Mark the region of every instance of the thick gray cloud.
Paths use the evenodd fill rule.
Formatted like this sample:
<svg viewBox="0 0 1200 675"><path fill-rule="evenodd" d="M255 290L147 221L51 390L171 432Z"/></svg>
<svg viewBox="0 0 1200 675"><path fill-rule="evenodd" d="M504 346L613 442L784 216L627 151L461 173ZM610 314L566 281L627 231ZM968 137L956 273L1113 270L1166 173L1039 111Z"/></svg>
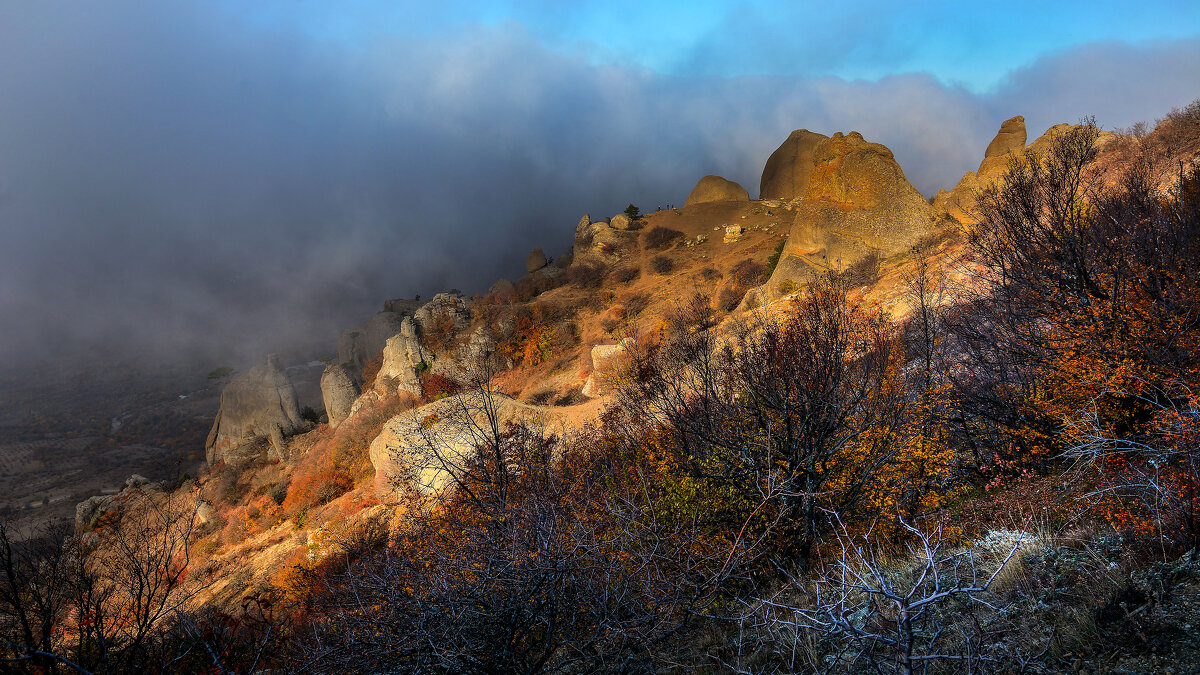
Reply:
<svg viewBox="0 0 1200 675"><path fill-rule="evenodd" d="M384 298L456 287L478 292L499 276L516 276L530 247L564 251L579 214L613 214L632 201L646 208L682 200L700 175L717 172L756 190L761 164L793 127L828 132L855 129L892 147L913 183L928 195L974 167L1000 120L1023 112L1034 135L1051 124L1093 113L1109 127L1153 117L1200 94L1200 40L1149 46L1100 44L1048 56L1011 75L993 94L977 95L916 73L868 82L772 77L674 78L630 67L590 65L585 58L544 49L519 25L467 29L425 40L384 39L352 49L283 25L230 24L217 13L177 4L86 4L67 14L27 2L0 11L0 323L0 362L10 363L95 345L121 346L135 353L205 350L244 357L304 343L331 345L339 329L371 312Z"/></svg>

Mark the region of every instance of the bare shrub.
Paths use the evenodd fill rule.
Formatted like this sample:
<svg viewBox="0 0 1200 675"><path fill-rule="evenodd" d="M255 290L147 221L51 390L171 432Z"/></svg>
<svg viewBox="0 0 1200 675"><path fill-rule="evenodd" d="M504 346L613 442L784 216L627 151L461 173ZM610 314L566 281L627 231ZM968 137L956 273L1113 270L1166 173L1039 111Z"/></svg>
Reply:
<svg viewBox="0 0 1200 675"><path fill-rule="evenodd" d="M645 293L636 293L622 299L627 316L636 316L646 309L649 305L651 301L650 295Z"/></svg>
<svg viewBox="0 0 1200 675"><path fill-rule="evenodd" d="M624 267L617 270L613 273L613 279L619 283L629 283L637 279L641 276L641 272L640 268L628 267Z"/></svg>
<svg viewBox="0 0 1200 675"><path fill-rule="evenodd" d="M837 551L834 561L806 578L792 578L790 584L771 596L757 599L744 621L751 624L749 634L767 635L776 642L775 654L792 655L791 668L823 672L855 672L861 667L873 672L912 674L938 667L939 663L958 672L990 672L1003 664L1022 665L1034 660L1000 641L1007 603L991 590L1020 550L1020 536L992 572L985 571L980 555L972 549L947 550L939 529L927 534L903 523L912 539L905 545L907 557L899 560L860 537L853 537L839 521L835 526Z"/></svg>
<svg viewBox="0 0 1200 675"><path fill-rule="evenodd" d="M572 266L568 271L568 276L572 284L583 289L593 289L598 288L603 285L604 279L604 271L603 267L595 264L584 263L580 263Z"/></svg>
<svg viewBox="0 0 1200 675"><path fill-rule="evenodd" d="M730 312L737 308L741 302L747 291L745 290L727 286L721 289L717 297L717 305L719 309L726 312Z"/></svg>
<svg viewBox="0 0 1200 675"><path fill-rule="evenodd" d="M643 235L643 242L647 249L656 250L665 248L684 236L682 232L661 226L656 226L648 230Z"/></svg>
<svg viewBox="0 0 1200 675"><path fill-rule="evenodd" d="M850 286L867 286L879 280L881 265L881 258L878 253L872 251L862 258L856 261L840 274L846 284Z"/></svg>
<svg viewBox="0 0 1200 675"><path fill-rule="evenodd" d="M650 259L649 266L654 273L660 275L666 275L673 271L674 267L674 263L672 259L665 255L658 255Z"/></svg>
<svg viewBox="0 0 1200 675"><path fill-rule="evenodd" d="M745 289L759 285L765 282L767 278L767 270L766 266L752 259L744 259L735 265L732 270L731 274L735 283Z"/></svg>

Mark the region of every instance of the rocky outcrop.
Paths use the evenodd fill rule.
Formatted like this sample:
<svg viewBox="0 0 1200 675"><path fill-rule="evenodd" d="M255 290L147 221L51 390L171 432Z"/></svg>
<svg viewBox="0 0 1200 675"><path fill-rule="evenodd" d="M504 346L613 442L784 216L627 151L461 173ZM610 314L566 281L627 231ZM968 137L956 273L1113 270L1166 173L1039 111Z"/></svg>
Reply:
<svg viewBox="0 0 1200 675"><path fill-rule="evenodd" d="M388 338L398 333L403 319L407 313L395 311L383 311L374 315L360 327L344 331L339 338L337 352L337 362L352 365L360 374L366 364L378 357Z"/></svg>
<svg viewBox="0 0 1200 675"><path fill-rule="evenodd" d="M760 199L779 199L788 200L800 198L805 195L814 164L813 151L819 143L827 139L824 135L803 129L792 131L789 136L769 157L763 171L760 182Z"/></svg>
<svg viewBox="0 0 1200 675"><path fill-rule="evenodd" d="M382 353L382 364L375 381L375 389L382 392L393 388L398 392L406 392L415 396L421 396L421 386L418 372L426 366L427 357L421 345L413 319L407 316L403 322L401 332L390 338L386 343Z"/></svg>
<svg viewBox="0 0 1200 675"><path fill-rule="evenodd" d="M421 306L421 302L417 299L398 298L385 301L383 307L383 312L390 312L405 315L411 315Z"/></svg>
<svg viewBox="0 0 1200 675"><path fill-rule="evenodd" d="M748 192L739 184L716 175L707 175L698 182L685 201L685 206L689 206L702 203L735 201L748 202L749 198Z"/></svg>
<svg viewBox="0 0 1200 675"><path fill-rule="evenodd" d="M94 527L99 519L105 514L126 504L136 497L147 494L164 492L164 486L160 483L153 483L138 474L133 474L124 483L121 489L115 494L93 496L84 501L77 504L75 514L75 526L77 531L82 532L90 530Z"/></svg>
<svg viewBox="0 0 1200 675"><path fill-rule="evenodd" d="M811 150L813 167L803 198L799 204L785 248L766 290L773 298L783 281L802 282L825 270L840 272L871 256L883 257L907 250L932 230L936 218L932 207L907 180L887 146L866 141L857 131L845 135L838 133L817 143Z"/></svg>
<svg viewBox="0 0 1200 675"><path fill-rule="evenodd" d="M1005 121L996 135L987 147L984 157L976 171L967 172L951 190L939 190L932 203L935 209L964 224L977 223L981 216L978 207L978 197L987 189L998 184L1008 171L1009 162L1024 151L1043 159L1047 156L1054 139L1076 126L1064 123L1052 126L1042 136L1026 146L1027 134L1023 116L1017 116ZM1102 131L1097 139L1097 148L1101 149L1116 140L1116 135L1111 132Z"/></svg>
<svg viewBox="0 0 1200 675"><path fill-rule="evenodd" d="M493 294L501 297L502 298L511 298L515 293L515 287L512 281L505 279L501 279L492 284L492 285L489 289L489 294Z"/></svg>
<svg viewBox="0 0 1200 675"><path fill-rule="evenodd" d="M456 293L439 293L414 313L413 317L422 332L427 332L437 327L443 327L457 331L465 329L470 323L471 313L461 295Z"/></svg>
<svg viewBox="0 0 1200 675"><path fill-rule="evenodd" d="M599 397L609 392L620 378L621 366L625 355L634 343L633 338L626 338L619 343L608 345L595 345L590 352L592 370L581 391L582 395L591 398Z"/></svg>
<svg viewBox="0 0 1200 675"><path fill-rule="evenodd" d="M1006 156L1013 151L1020 151L1025 147L1027 140L1027 132L1024 117L1017 115L1003 122L998 132L985 150L985 160L989 158Z"/></svg>
<svg viewBox="0 0 1200 675"><path fill-rule="evenodd" d="M545 267L548 263L546 255L541 248L535 248L529 254L526 261L526 269L527 273L533 273Z"/></svg>
<svg viewBox="0 0 1200 675"><path fill-rule="evenodd" d="M295 390L275 355L269 355L264 363L233 379L221 393L219 409L206 443L207 460L210 466L220 462L246 458L256 444L264 439L270 440L269 453L278 458L283 455L283 438L304 429L305 424L301 417Z"/></svg>
<svg viewBox="0 0 1200 675"><path fill-rule="evenodd" d="M334 364L326 367L322 374L320 386L329 426L334 429L349 415L354 402L361 392L362 384L358 373L353 367L341 364Z"/></svg>
<svg viewBox="0 0 1200 675"><path fill-rule="evenodd" d="M511 422L543 427L555 427L560 425L552 411L520 403L510 397L494 392L489 400L477 391L447 398L397 415L387 422L379 435L370 445L369 456L376 473L376 485L382 499L388 501L412 488L427 496L439 494L451 480L451 472L462 467L464 461L476 446L487 440L486 434L491 427L488 416L490 410L502 429Z"/></svg>
<svg viewBox="0 0 1200 675"><path fill-rule="evenodd" d="M634 219L623 213L613 216L609 221L609 227L618 230L629 230L633 228Z"/></svg>
<svg viewBox="0 0 1200 675"><path fill-rule="evenodd" d="M466 344L459 347L452 352L439 355L432 363L431 372L461 383L468 383L474 380L488 377L487 373L493 373L512 366L511 360L500 356L496 351L496 341L490 330L484 326L480 326L472 334Z"/></svg>
<svg viewBox="0 0 1200 675"><path fill-rule="evenodd" d="M607 221L593 221L586 213L576 227L575 237L572 254L572 262L576 264L610 264L620 259L636 242L638 231L629 229L628 217L623 214L613 219L619 224L624 223L624 228L615 227Z"/></svg>
<svg viewBox="0 0 1200 675"><path fill-rule="evenodd" d="M962 223L970 223L978 221L977 198L979 193L996 183L1007 171L1008 162L1014 154L1022 152L1026 146L1027 134L1023 116L1016 116L1005 121L996 135L986 148L984 157L976 171L967 172L952 190L939 190L932 203L935 210L943 212Z"/></svg>

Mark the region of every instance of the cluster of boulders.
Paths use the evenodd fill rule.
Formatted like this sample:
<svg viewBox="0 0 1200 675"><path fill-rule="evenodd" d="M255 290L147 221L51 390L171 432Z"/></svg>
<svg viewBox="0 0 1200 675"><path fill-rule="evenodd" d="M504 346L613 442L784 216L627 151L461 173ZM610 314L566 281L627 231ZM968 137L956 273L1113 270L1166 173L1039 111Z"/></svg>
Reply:
<svg viewBox="0 0 1200 675"><path fill-rule="evenodd" d="M417 396L422 395L420 373L426 369L460 379L473 369L473 362L495 345L488 335L476 332L465 347L448 346L437 355L424 344L422 335L438 331L448 342L470 324L471 312L459 293L440 293L426 303L405 299L388 300L382 310L360 326L341 333L336 360L323 370L320 387L328 424L335 428L353 414L364 387L364 369L374 358L382 361L372 384L376 393L404 392ZM286 437L312 427L311 422L303 419L294 386L275 355L231 381L222 392L216 419L206 442L208 464L246 460L264 454L271 459L283 459Z"/></svg>

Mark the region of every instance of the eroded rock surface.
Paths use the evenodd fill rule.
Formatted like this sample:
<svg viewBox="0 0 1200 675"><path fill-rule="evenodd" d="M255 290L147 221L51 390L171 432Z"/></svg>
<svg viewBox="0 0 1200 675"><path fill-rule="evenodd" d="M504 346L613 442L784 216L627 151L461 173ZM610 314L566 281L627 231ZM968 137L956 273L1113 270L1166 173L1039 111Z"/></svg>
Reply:
<svg viewBox="0 0 1200 675"><path fill-rule="evenodd" d="M352 366L341 364L333 364L326 367L322 374L320 386L329 426L334 429L349 415L354 402L360 394L362 384L359 375Z"/></svg>
<svg viewBox="0 0 1200 675"><path fill-rule="evenodd" d="M301 417L295 389L275 355L269 355L264 363L233 379L221 393L219 409L206 443L207 460L210 466L222 461L243 458L258 441L265 439L270 441L270 452L280 457L283 452L283 438L304 429L305 424Z"/></svg>
<svg viewBox="0 0 1200 675"><path fill-rule="evenodd" d="M813 166L802 201L798 205L789 236L779 263L766 289L773 297L783 281L804 282L825 271L841 272L872 256L881 258L909 249L934 228L935 212L922 195L909 183L890 150L884 145L866 141L857 131L845 135L838 133L817 143L811 150Z"/></svg>
<svg viewBox="0 0 1200 675"><path fill-rule="evenodd" d="M777 199L788 200L800 198L805 195L814 164L813 151L818 144L829 137L803 129L792 131L789 136L770 156L764 168L760 182L760 200Z"/></svg>
<svg viewBox="0 0 1200 675"><path fill-rule="evenodd" d="M77 531L82 532L92 529L100 518L113 509L118 509L136 496L151 493L162 493L165 489L161 483L154 483L137 474L133 474L124 483L121 489L115 494L93 496L76 505L75 526Z"/></svg>
<svg viewBox="0 0 1200 675"><path fill-rule="evenodd" d="M413 319L407 316L402 325L402 330L387 341L382 352L382 363L381 368L375 380L375 388L379 391L394 387L398 392L406 392L416 396L421 396L421 386L419 376L419 370L425 367L427 357L421 345Z"/></svg>
<svg viewBox="0 0 1200 675"><path fill-rule="evenodd" d="M532 273L545 267L548 263L546 255L541 248L535 248L529 254L526 261L526 272Z"/></svg>
<svg viewBox="0 0 1200 675"><path fill-rule="evenodd" d="M525 423L533 426L552 427L558 423L552 412L545 409L523 404L505 395L494 393L488 398L476 391L447 398L397 415L386 423L381 433L370 445L369 456L376 473L376 485L382 499L387 500L412 488L429 497L438 494L447 487L455 470L461 470L463 463L478 444L486 442L492 430L489 421L489 408L502 431L509 422Z"/></svg>
<svg viewBox="0 0 1200 675"><path fill-rule="evenodd" d="M749 198L748 192L739 184L716 175L709 175L700 179L685 201L685 206L703 203L733 201L748 202Z"/></svg>
<svg viewBox="0 0 1200 675"><path fill-rule="evenodd" d="M619 343L606 345L595 345L590 352L592 370L581 391L582 395L591 398L596 398L610 392L620 376L620 367L625 355L634 343L633 338L626 338Z"/></svg>

